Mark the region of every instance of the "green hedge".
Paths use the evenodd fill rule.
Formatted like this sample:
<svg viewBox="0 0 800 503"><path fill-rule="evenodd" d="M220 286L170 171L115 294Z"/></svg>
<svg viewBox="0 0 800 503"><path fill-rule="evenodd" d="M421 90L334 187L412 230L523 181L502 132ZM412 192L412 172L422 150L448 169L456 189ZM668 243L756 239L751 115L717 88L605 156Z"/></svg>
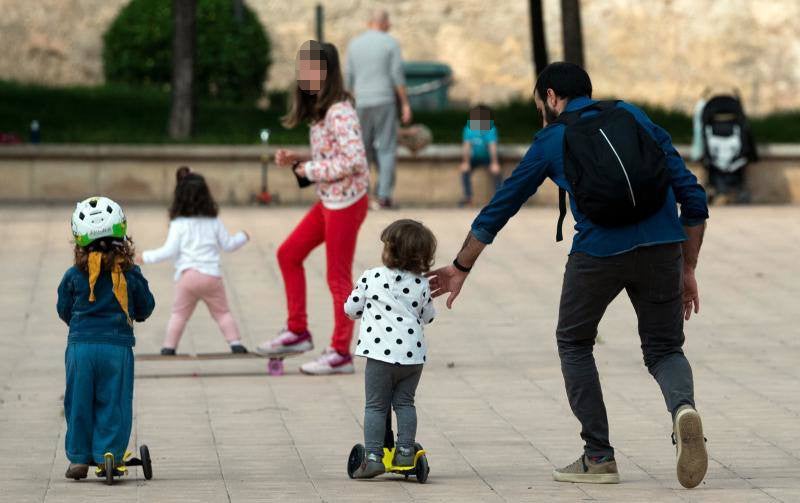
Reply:
<svg viewBox="0 0 800 503"><path fill-rule="evenodd" d="M15 133L26 139L31 120L36 119L41 123L42 141L53 143L171 143L166 133L170 101L169 93L161 89L112 85L94 87L51 88L0 81L0 131ZM271 144L308 144L308 131L304 126L289 131L280 127L280 118L285 112L285 101L280 92L270 95L275 106L266 111L258 110L249 104L203 99L197 105L196 132L190 143L243 144L257 143L259 130L266 127L273 131ZM531 102L520 101L494 107L501 143L530 143L541 122ZM752 118L754 132L759 143L800 143L800 110ZM446 110L437 112L415 112L415 122L426 124L432 131L435 143L459 143L468 114L468 110ZM651 118L666 129L677 143L688 143L691 139L691 118L685 114L644 106Z"/></svg>
<svg viewBox="0 0 800 503"><path fill-rule="evenodd" d="M199 95L230 101L241 101L259 96L271 62L269 40L263 27L251 9L245 6L241 24L235 20L231 0L197 0L196 32L195 87ZM171 62L173 29L172 2L168 0L132 0L120 12L103 37L103 64L106 81L115 84L169 86L171 79Z"/></svg>

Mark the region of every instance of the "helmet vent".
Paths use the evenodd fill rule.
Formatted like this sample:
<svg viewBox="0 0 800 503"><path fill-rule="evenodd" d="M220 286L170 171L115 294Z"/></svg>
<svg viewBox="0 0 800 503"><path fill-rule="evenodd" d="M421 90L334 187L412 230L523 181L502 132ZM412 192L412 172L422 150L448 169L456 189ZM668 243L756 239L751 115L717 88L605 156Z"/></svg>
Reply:
<svg viewBox="0 0 800 503"><path fill-rule="evenodd" d="M89 205L93 208L95 208L97 205L97 200L95 199L90 201L89 200Z"/></svg>
<svg viewBox="0 0 800 503"><path fill-rule="evenodd" d="M79 218L82 220L86 219L85 218L85 216L83 212L80 212L79 214Z"/></svg>
<svg viewBox="0 0 800 503"><path fill-rule="evenodd" d="M106 210L110 215L113 211L113 210L111 206L109 206L111 205L107 206Z"/></svg>

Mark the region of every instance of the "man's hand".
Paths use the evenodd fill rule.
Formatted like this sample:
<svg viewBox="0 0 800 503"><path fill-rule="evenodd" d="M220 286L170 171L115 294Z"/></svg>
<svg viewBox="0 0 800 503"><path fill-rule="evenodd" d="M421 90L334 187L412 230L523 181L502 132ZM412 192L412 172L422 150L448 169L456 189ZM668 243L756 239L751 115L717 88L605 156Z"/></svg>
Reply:
<svg viewBox="0 0 800 503"><path fill-rule="evenodd" d="M499 163L497 162L492 162L489 167L490 174L497 175L501 174L501 167Z"/></svg>
<svg viewBox="0 0 800 503"><path fill-rule="evenodd" d="M697 281L695 276L694 269L688 268L684 268L683 279L683 303L684 319L688 321L690 318L693 311L695 314L699 313L700 307L700 301Z"/></svg>
<svg viewBox="0 0 800 503"><path fill-rule="evenodd" d="M452 305L459 294L463 284L467 277L468 273L460 271L452 265L449 265L430 272L425 275L429 278L432 297L436 298L446 293L450 293L446 301L446 305L448 309L452 309Z"/></svg>
<svg viewBox="0 0 800 503"><path fill-rule="evenodd" d="M407 101L402 104L401 109L401 121L403 125L409 125L412 120L412 111L410 106Z"/></svg>

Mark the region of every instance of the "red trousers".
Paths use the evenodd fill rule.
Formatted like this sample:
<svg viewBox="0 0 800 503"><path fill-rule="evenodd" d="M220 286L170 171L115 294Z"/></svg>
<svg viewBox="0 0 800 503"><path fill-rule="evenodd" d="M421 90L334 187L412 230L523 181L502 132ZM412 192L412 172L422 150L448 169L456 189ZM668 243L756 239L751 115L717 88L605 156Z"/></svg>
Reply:
<svg viewBox="0 0 800 503"><path fill-rule="evenodd" d="M287 328L294 333L301 333L307 330L306 285L303 262L312 250L324 242L326 250L327 272L327 282L333 298L334 319L335 323L331 343L331 347L341 354L349 354L354 322L346 316L343 306L353 287L352 278L352 265L356 246L358 231L366 216L369 199L365 196L349 207L336 210L327 209L320 202L316 203L278 249L277 257L284 281L288 312Z"/></svg>

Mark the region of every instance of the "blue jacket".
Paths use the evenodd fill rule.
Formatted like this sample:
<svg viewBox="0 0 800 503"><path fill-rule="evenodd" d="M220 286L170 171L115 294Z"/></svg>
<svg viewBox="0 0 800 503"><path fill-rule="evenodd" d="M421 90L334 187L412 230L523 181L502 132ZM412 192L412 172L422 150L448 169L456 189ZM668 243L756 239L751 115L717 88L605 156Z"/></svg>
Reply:
<svg viewBox="0 0 800 503"><path fill-rule="evenodd" d="M627 103L619 102L617 106L627 109L664 150L672 183L663 207L653 215L635 224L622 227L608 228L595 225L578 210L573 199L571 186L565 177L563 166L563 140L565 125L552 123L537 133L531 146L524 157L487 206L483 208L472 224L472 234L481 242L489 244L508 221L547 178L570 194L570 206L576 225L571 253L580 252L599 257L616 255L643 246L686 241L683 226L694 226L702 223L709 217L705 191L687 167L672 144L669 134L651 121L643 111ZM586 96L572 99L567 105L565 111L574 111L595 102ZM585 116L596 115L597 111L587 111ZM679 202L681 212L679 217L677 207Z"/></svg>
<svg viewBox="0 0 800 503"><path fill-rule="evenodd" d="M113 293L111 275L109 271L103 271L97 279L94 290L96 301L89 302L89 286L88 275L74 266L67 270L58 288L57 312L60 318L69 325L69 333L68 342L106 343L132 347L135 343L133 327L129 325L125 314ZM148 287L148 283L137 265L125 273L128 289L128 308L131 319L140 322L149 317L155 306L154 298Z"/></svg>

